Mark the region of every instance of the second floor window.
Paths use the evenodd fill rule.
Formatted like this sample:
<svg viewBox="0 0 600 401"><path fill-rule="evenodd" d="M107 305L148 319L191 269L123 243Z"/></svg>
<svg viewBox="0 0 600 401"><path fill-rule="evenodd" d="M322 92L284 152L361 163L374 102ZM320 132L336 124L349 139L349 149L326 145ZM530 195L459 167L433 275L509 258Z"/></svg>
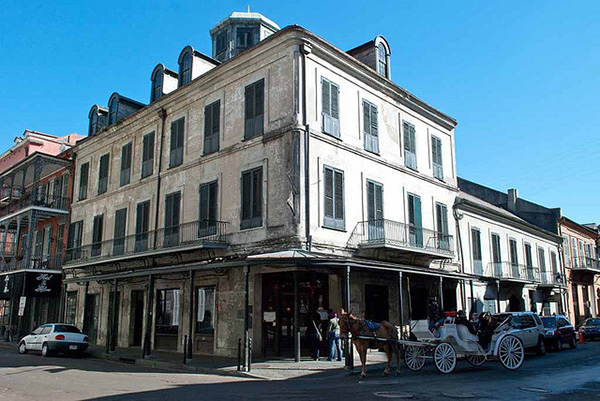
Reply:
<svg viewBox="0 0 600 401"><path fill-rule="evenodd" d="M120 181L120 186L126 185L130 183L131 168L132 158L132 143L130 142L122 147L121 158Z"/></svg>
<svg viewBox="0 0 600 401"><path fill-rule="evenodd" d="M322 80L322 102L323 132L331 135L335 137L340 137L339 126L339 87L335 84L324 78Z"/></svg>
<svg viewBox="0 0 600 401"><path fill-rule="evenodd" d="M432 159L433 173L434 177L443 180L444 178L443 172L442 157L442 143L440 139L432 135Z"/></svg>
<svg viewBox="0 0 600 401"><path fill-rule="evenodd" d="M573 263L574 267L579 267L579 261L577 247L577 243L575 238L571 238L571 245L572 249Z"/></svg>
<svg viewBox="0 0 600 401"><path fill-rule="evenodd" d="M79 189L78 199L83 200L87 198L88 189L89 171L89 162L86 162L80 166Z"/></svg>
<svg viewBox="0 0 600 401"><path fill-rule="evenodd" d="M99 215L94 217L93 223L92 238L92 244L91 255L92 257L96 256L100 256L102 252L102 245L103 223L103 215Z"/></svg>
<svg viewBox="0 0 600 401"><path fill-rule="evenodd" d="M181 201L181 192L176 192L167 195L165 203L165 211L164 234L164 247L179 245L179 239L180 209Z"/></svg>
<svg viewBox="0 0 600 401"><path fill-rule="evenodd" d="M409 235L409 241L412 246L421 247L423 246L422 213L421 209L421 200L419 196L412 194L408 194L407 199L408 199Z"/></svg>
<svg viewBox="0 0 600 401"><path fill-rule="evenodd" d="M254 83L245 87L245 126L244 137L247 139L257 135L263 134L264 126L264 78Z"/></svg>
<svg viewBox="0 0 600 401"><path fill-rule="evenodd" d="M415 126L407 122L403 122L403 130L404 150L405 166L415 170L417 169L416 141L415 132Z"/></svg>
<svg viewBox="0 0 600 401"><path fill-rule="evenodd" d="M113 255L123 255L125 252L125 240L126 234L127 212L127 208L123 208L116 211L115 216L113 244Z"/></svg>
<svg viewBox="0 0 600 401"><path fill-rule="evenodd" d="M378 116L378 110L376 106L369 102L363 99L363 120L364 142L364 147L367 151L378 154L379 153Z"/></svg>
<svg viewBox="0 0 600 401"><path fill-rule="evenodd" d="M509 245L510 259L511 265L516 266L519 264L518 257L517 245L517 241L514 239L510 239L509 241Z"/></svg>
<svg viewBox="0 0 600 401"><path fill-rule="evenodd" d="M67 236L67 260L79 259L81 253L83 225L83 221L78 221L70 223L69 230Z"/></svg>
<svg viewBox="0 0 600 401"><path fill-rule="evenodd" d="M110 155L106 154L100 157L99 165L98 184L98 195L105 193L107 191L108 185L109 165Z"/></svg>
<svg viewBox="0 0 600 401"><path fill-rule="evenodd" d="M558 273L557 256L555 252L550 252L550 256L551 268L553 275L555 275Z"/></svg>
<svg viewBox="0 0 600 401"><path fill-rule="evenodd" d="M137 204L136 213L135 245L134 248L135 252L139 252L146 251L148 248L149 237L150 211L150 201L146 201Z"/></svg>
<svg viewBox="0 0 600 401"><path fill-rule="evenodd" d="M530 244L525 244L525 262L528 269L533 269L532 249Z"/></svg>
<svg viewBox="0 0 600 401"><path fill-rule="evenodd" d="M175 167L181 165L183 162L184 138L184 134L185 118L181 118L171 123L170 150L170 156L169 167Z"/></svg>
<svg viewBox="0 0 600 401"><path fill-rule="evenodd" d="M448 222L448 215L447 206L440 203L436 203L436 217L437 233L438 241L437 245L439 249L444 250L450 250L450 242Z"/></svg>
<svg viewBox="0 0 600 401"><path fill-rule="evenodd" d="M198 233L199 237L203 237L215 234L216 232L216 226L217 214L218 184L216 180L212 182L200 185L199 192L199 222Z"/></svg>
<svg viewBox="0 0 600 401"><path fill-rule="evenodd" d="M478 229L472 228L471 231L472 255L473 259L473 264L474 274L481 275L483 274L482 254L481 243L481 234Z"/></svg>
<svg viewBox="0 0 600 401"><path fill-rule="evenodd" d="M345 229L344 206L344 177L342 171L328 167L324 167L324 226L327 227L341 230Z"/></svg>
<svg viewBox="0 0 600 401"><path fill-rule="evenodd" d="M492 245L492 259L497 268L498 268L498 264L500 264L502 260L501 253L501 249L500 236L497 234L493 234L491 235Z"/></svg>
<svg viewBox="0 0 600 401"><path fill-rule="evenodd" d="M262 226L262 205L263 201L262 192L262 167L251 170L242 173L242 206L241 229L245 229Z"/></svg>
<svg viewBox="0 0 600 401"><path fill-rule="evenodd" d="M564 254L564 263L566 267L571 267L571 257L569 241L568 236L567 237L566 235L562 237L563 241L562 243Z"/></svg>
<svg viewBox="0 0 600 401"><path fill-rule="evenodd" d="M144 178L153 175L154 153L154 149L155 135L154 131L153 131L143 136L142 153L141 178Z"/></svg>
<svg viewBox="0 0 600 401"><path fill-rule="evenodd" d="M545 253L544 249L540 247L539 249L538 247L538 255L540 271L542 272L546 272L546 266Z"/></svg>
<svg viewBox="0 0 600 401"><path fill-rule="evenodd" d="M204 153L205 155L219 151L220 119L220 100L217 101L205 107L204 116Z"/></svg>

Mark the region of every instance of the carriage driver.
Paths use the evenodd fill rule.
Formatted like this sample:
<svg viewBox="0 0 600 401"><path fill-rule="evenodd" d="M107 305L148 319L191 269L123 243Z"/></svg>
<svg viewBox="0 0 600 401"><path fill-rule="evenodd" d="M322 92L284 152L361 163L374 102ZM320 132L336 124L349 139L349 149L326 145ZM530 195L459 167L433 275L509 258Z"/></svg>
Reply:
<svg viewBox="0 0 600 401"><path fill-rule="evenodd" d="M429 331L433 333L434 329L437 329L440 325L444 323L445 319L445 316L441 308L437 302L436 298L433 297L428 299L427 307L428 327Z"/></svg>

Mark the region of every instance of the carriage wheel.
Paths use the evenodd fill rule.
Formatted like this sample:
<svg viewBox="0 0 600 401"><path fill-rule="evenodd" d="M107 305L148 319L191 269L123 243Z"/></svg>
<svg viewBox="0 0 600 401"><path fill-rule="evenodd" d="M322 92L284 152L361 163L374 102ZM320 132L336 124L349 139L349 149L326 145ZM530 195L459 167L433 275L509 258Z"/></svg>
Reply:
<svg viewBox="0 0 600 401"><path fill-rule="evenodd" d="M485 363L487 359L485 355L475 354L476 355L471 355L467 356L467 361L472 365L477 367L481 366Z"/></svg>
<svg viewBox="0 0 600 401"><path fill-rule="evenodd" d="M418 371L424 367L425 361L425 352L423 347L412 346L408 346L405 350L404 359L406 365L410 370L414 371Z"/></svg>
<svg viewBox="0 0 600 401"><path fill-rule="evenodd" d="M519 368L522 364L524 360L524 348L522 342L516 337L512 335L507 335L500 340L498 351L498 356L501 363L505 368L511 370L515 370Z"/></svg>
<svg viewBox="0 0 600 401"><path fill-rule="evenodd" d="M445 374L450 373L453 371L456 365L457 358L455 348L450 344L444 342L437 345L434 350L434 356L433 354L434 363L438 371Z"/></svg>

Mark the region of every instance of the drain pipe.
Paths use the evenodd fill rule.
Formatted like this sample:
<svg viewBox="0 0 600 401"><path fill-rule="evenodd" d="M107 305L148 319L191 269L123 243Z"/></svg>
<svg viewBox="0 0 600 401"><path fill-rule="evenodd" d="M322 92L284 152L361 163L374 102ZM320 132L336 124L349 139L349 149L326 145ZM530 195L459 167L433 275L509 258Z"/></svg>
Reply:
<svg viewBox="0 0 600 401"><path fill-rule="evenodd" d="M157 184L156 199L154 230L153 248L156 249L157 243L157 238L158 222L159 212L161 184L162 159L164 141L165 133L165 125L167 114L166 110L162 107L158 112L158 114L161 119L161 129L160 142L158 156Z"/></svg>
<svg viewBox="0 0 600 401"><path fill-rule="evenodd" d="M306 89L307 85L306 60L306 56L312 52L311 46L307 43L302 43L299 47L302 65L302 124L304 127L304 154L305 196L305 226L306 248L310 253L312 246L312 237L310 233L310 172L309 165L310 161L309 156L310 146L309 142L310 132L310 128L307 122L307 100Z"/></svg>

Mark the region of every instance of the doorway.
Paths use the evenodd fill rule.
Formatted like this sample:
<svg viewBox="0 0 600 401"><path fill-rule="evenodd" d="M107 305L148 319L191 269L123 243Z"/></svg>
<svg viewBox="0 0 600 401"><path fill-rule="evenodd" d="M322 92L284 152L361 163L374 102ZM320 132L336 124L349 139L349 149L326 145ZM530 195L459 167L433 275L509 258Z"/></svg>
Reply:
<svg viewBox="0 0 600 401"><path fill-rule="evenodd" d="M90 339L90 343L95 344L97 343L98 315L99 304L98 301L98 294L87 294L86 299L84 315L84 325L83 329Z"/></svg>
<svg viewBox="0 0 600 401"><path fill-rule="evenodd" d="M387 286L366 284L365 287L365 318L376 322L389 321L389 290Z"/></svg>
<svg viewBox="0 0 600 401"><path fill-rule="evenodd" d="M130 315L131 319L130 326L130 346L141 346L142 342L143 319L144 311L144 290L132 290L131 293L131 308Z"/></svg>
<svg viewBox="0 0 600 401"><path fill-rule="evenodd" d="M115 320L114 325L112 320L113 318L114 291L111 291L109 295L108 321L110 337L110 344L112 349L118 346L120 313L120 293L121 292L117 291L116 300L116 313L114 314Z"/></svg>

